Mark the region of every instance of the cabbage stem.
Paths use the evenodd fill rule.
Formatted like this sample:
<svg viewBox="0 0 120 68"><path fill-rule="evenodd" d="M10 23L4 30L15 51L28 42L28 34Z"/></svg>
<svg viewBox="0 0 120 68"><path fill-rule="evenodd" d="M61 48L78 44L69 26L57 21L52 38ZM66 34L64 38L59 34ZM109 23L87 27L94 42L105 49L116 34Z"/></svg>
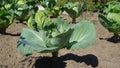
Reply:
<svg viewBox="0 0 120 68"><path fill-rule="evenodd" d="M72 18L72 24L76 23L76 18Z"/></svg>
<svg viewBox="0 0 120 68"><path fill-rule="evenodd" d="M53 57L58 57L58 51L54 51L56 52L52 52L52 57L55 58Z"/></svg>

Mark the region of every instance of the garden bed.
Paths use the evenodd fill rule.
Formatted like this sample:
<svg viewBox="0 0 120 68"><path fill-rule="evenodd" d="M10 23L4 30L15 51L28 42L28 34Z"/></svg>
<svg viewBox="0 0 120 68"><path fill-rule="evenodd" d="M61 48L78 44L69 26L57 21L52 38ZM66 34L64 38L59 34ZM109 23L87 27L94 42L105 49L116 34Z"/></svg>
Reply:
<svg viewBox="0 0 120 68"><path fill-rule="evenodd" d="M34 55L27 57L23 56L18 53L16 49L17 45L17 42L20 36L20 34L23 28L27 26L21 23L16 23L16 20L7 30L7 34L5 35L0 35L0 68L94 68L92 67L101 68L119 68L120 66L120 51L119 53L120 47L120 43L114 43L107 41L107 38L109 38L113 36L113 34L108 32L99 22L98 20L97 13L85 12L84 12L82 16L78 18L77 17L77 21L81 20L82 19L86 19L92 21L94 24L96 29L96 33L97 35L96 39L93 44L93 45L85 49L81 50L77 50L73 51L65 49L60 50L59 53L58 61L55 62L57 63L52 63L51 56L51 54L47 53L46 54L40 53L35 53ZM70 22L71 22L71 18L69 16L65 15L61 15L60 17L64 18L64 19L69 21Z"/></svg>

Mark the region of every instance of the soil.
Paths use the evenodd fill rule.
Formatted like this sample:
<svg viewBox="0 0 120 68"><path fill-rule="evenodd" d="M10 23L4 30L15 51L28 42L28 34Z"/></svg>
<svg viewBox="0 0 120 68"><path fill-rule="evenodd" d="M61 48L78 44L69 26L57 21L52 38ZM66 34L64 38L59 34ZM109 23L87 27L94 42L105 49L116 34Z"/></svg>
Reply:
<svg viewBox="0 0 120 68"><path fill-rule="evenodd" d="M51 62L54 60L51 60L51 54L49 53L44 53L46 54L40 53L35 53L32 55L27 57L19 54L16 49L17 45L17 42L20 36L22 29L28 27L24 24L20 23L16 23L16 21L11 25L9 26L6 32L8 33L4 35L2 33L0 36L0 68L120 68L120 51L119 53L120 47L120 43L115 43L108 41L107 40L107 39L112 37L113 35L113 34L109 32L99 23L97 15L98 15L97 13L85 12L78 18L77 17L77 21L84 19L86 19L92 21L94 24L96 29L96 33L97 35L96 39L93 44L93 45L85 49L81 50L77 50L73 51L65 49L61 49L59 52L59 57L56 59L59 59L55 62ZM63 15L59 16L71 22L71 18L69 16L65 15Z"/></svg>

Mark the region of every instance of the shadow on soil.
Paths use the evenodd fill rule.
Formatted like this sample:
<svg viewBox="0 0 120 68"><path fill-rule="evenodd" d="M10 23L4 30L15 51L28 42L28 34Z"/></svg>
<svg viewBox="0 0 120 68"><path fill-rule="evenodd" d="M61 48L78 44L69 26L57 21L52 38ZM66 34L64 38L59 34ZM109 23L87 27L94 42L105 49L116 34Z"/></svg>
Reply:
<svg viewBox="0 0 120 68"><path fill-rule="evenodd" d="M113 36L110 38L99 38L100 40L104 40L114 43L120 43L120 36L116 37L117 36Z"/></svg>
<svg viewBox="0 0 120 68"><path fill-rule="evenodd" d="M71 53L65 55L64 56L58 57L56 61L52 60L52 58L50 57L40 57L40 58L36 60L35 65L34 63L35 68L65 68L66 66L66 62L63 62L69 60L73 60L79 63L80 63L84 62L85 64L90 65L94 68L95 67L97 67L99 62L98 63L98 58L94 55L90 54L82 56L75 55Z"/></svg>
<svg viewBox="0 0 120 68"><path fill-rule="evenodd" d="M16 36L20 36L21 33L14 34L8 33L2 33L0 34L5 35Z"/></svg>

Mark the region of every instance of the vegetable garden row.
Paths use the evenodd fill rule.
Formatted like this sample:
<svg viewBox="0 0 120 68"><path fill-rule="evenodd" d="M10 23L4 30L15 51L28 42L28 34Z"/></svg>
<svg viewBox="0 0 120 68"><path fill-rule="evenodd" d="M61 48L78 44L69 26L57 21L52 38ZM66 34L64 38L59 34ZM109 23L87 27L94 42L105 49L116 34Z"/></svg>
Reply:
<svg viewBox="0 0 120 68"><path fill-rule="evenodd" d="M1 1L0 4L0 32L1 34L5 34L7 33L6 31L7 27L13 23L14 19L18 20L21 22L26 21L26 26L27 24L28 28L23 28L23 30L21 33L21 35L17 43L18 44L17 47L18 52L23 55L28 56L35 52L48 53L52 53L53 58L55 61L58 56L58 51L63 48L69 49L72 50L78 49L83 49L91 45L94 41L96 37L96 32L93 23L87 20L82 20L78 22L76 22L76 18L80 16L84 10L83 10L86 5L87 5L85 1L84 0L81 2L64 2L60 4L57 0L43 0L37 1L28 0L30 1L22 0L17 1L13 0L9 0L11 1ZM112 38L114 43L120 42L120 35L119 37L120 31L120 18L119 20L120 14L120 2L115 1L111 1L107 3L103 11L98 11L98 17L100 22L109 32L113 32L114 34L114 36ZM62 14L64 11L72 18L72 22L69 22L59 17L58 16ZM44 10L39 10L39 5L43 6L44 8ZM72 23L72 25L69 24Z"/></svg>

